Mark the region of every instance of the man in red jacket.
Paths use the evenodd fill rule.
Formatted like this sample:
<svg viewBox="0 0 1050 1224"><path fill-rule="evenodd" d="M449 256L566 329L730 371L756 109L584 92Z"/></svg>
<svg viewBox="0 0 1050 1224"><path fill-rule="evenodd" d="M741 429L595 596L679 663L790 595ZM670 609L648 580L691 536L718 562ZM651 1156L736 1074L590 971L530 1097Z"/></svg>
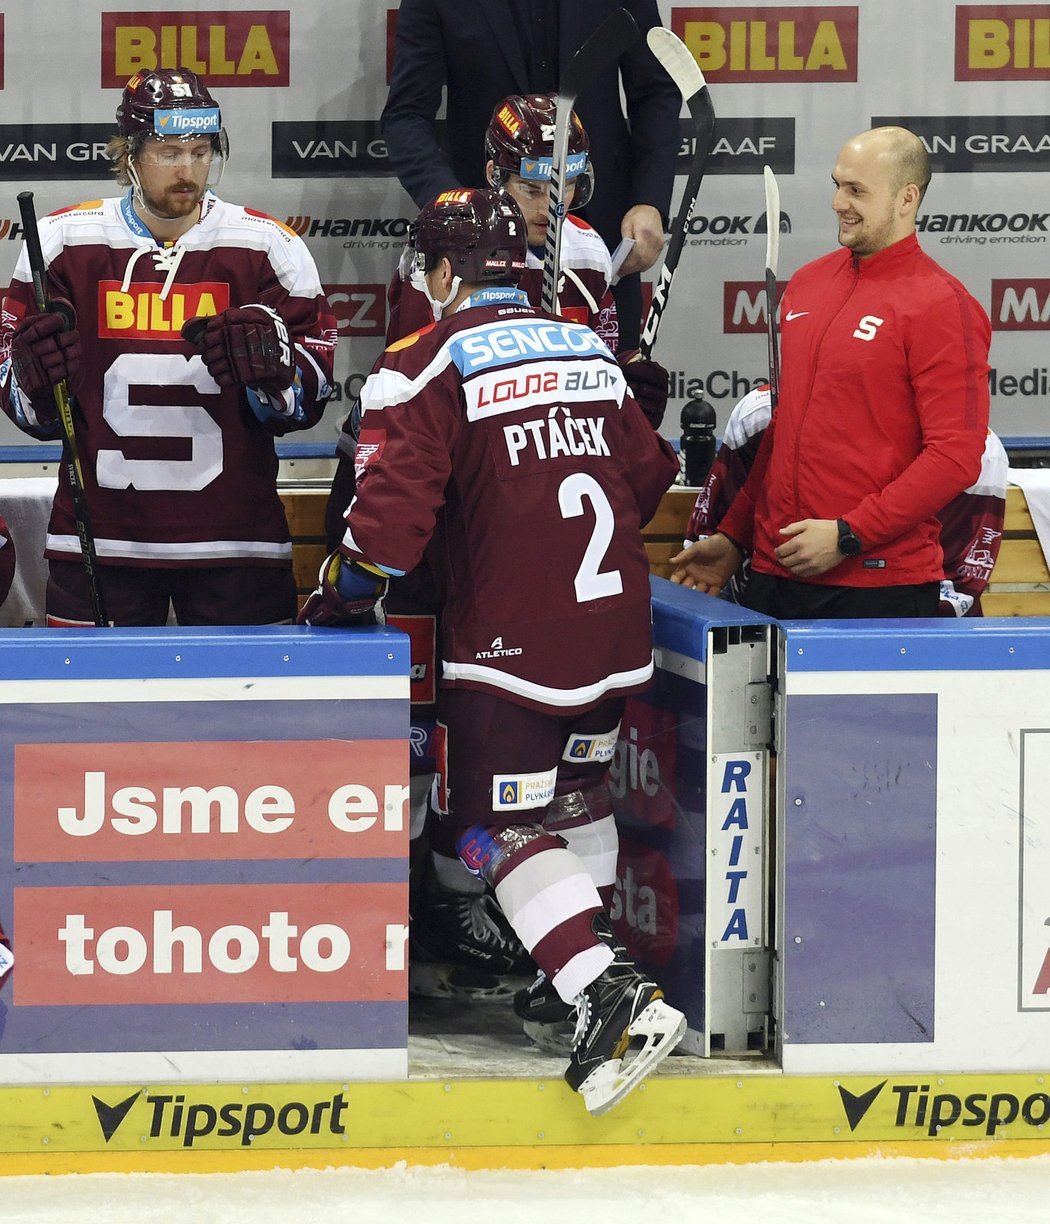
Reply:
<svg viewBox="0 0 1050 1224"><path fill-rule="evenodd" d="M712 534L676 555L674 580L710 593L719 592L750 550L753 567L746 600L751 609L781 618L937 616L942 563L937 512L978 478L988 425L990 325L986 314L964 287L920 249L915 233L916 214L930 179L929 159L918 137L899 127L883 127L857 135L842 148L833 172L840 250L805 266L790 280L782 304L782 374L779 403L748 480Z"/></svg>

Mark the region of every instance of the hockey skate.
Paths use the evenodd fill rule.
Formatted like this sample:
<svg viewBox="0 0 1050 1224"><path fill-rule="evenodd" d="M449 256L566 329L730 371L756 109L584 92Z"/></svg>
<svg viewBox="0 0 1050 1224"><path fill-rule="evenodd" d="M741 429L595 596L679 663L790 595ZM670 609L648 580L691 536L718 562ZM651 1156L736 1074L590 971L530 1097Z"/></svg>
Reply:
<svg viewBox="0 0 1050 1224"><path fill-rule="evenodd" d="M575 1030L576 1006L563 1001L546 975L541 970L533 982L515 994L513 1001L513 1011L523 1022L523 1031L538 1048L553 1053L567 1056L571 1054Z"/></svg>
<svg viewBox="0 0 1050 1224"><path fill-rule="evenodd" d="M525 977L535 972L535 965L513 931L496 902L489 894L460 893L442 889L430 891L414 915L410 927L409 989L412 994L433 998L507 1001L523 986Z"/></svg>
<svg viewBox="0 0 1050 1224"><path fill-rule="evenodd" d="M620 1101L673 1050L686 1030L686 1017L665 1002L661 988L638 972L630 961L623 958L605 917L599 914L594 923L596 935L616 950L616 958L596 980L584 989L578 1000L579 1013L569 1066L565 1073L566 1082L583 1096L588 1112L595 1116L603 1115Z"/></svg>

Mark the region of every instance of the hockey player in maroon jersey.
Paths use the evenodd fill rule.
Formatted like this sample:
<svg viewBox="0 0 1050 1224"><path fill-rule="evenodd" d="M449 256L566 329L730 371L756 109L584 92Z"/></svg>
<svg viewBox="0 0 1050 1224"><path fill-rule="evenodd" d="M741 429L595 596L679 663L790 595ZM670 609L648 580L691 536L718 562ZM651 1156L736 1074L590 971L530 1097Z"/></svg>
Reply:
<svg viewBox="0 0 1050 1224"><path fill-rule="evenodd" d="M988 583L1002 540L1009 460L1000 439L990 430L987 436L979 479L936 514L941 524L940 540L944 559L938 614L949 617L982 615L980 598ZM771 417L769 386L764 384L745 395L733 408L708 477L699 492L686 533L687 544L712 533L746 480ZM743 602L748 570L746 563L726 589L737 602Z"/></svg>
<svg viewBox="0 0 1050 1224"><path fill-rule="evenodd" d="M532 975L532 963L476 881L469 879L439 828L433 831L428 859L420 864L427 896L414 892L417 904L426 906L428 921L414 924L410 984L414 993L432 995L461 994L498 999L514 989L522 973ZM555 112L552 95L510 95L495 106L485 135L486 173L490 184L510 194L521 208L527 227L527 266L518 285L535 305L540 301ZM433 769L431 740L434 721L436 616L442 597L439 578L424 557L423 568L393 582L385 606L390 622L410 634L413 644L413 846L421 847L429 776ZM615 307L609 287L612 269L609 251L595 230L571 213L566 218L562 233L558 313L597 332L614 353L618 344ZM388 345L434 322L434 306L411 279L413 251L407 248L388 288ZM334 548L342 534L342 514L354 495L354 465L367 453L358 449L354 414L344 424L338 443L338 462L327 513L329 545ZM618 355L627 381L654 428L658 428L666 405L669 378L663 367L632 352ZM574 113L569 135L566 171L572 208L586 206L594 185L587 133ZM559 801L563 819L575 822L611 818L611 802L601 787L597 792L567 793ZM605 885L611 890L615 880L615 858L605 854Z"/></svg>
<svg viewBox="0 0 1050 1224"><path fill-rule="evenodd" d="M591 827L544 829L564 764L574 763L573 786L607 777L626 696L647 687L653 672L648 563L640 531L678 471L674 451L650 428L603 341L587 327L536 311L516 284L524 268L526 244L522 214L511 198L493 189L446 191L422 211L411 231L415 280L440 308L441 321L388 347L362 389L360 446L368 448L340 547L324 565L321 585L303 609L308 624L344 623L372 608L390 578L413 570L437 528L444 581L438 803L466 866L489 885L501 910L565 1007L577 1009L576 1039L565 1078L595 1114L610 1108L675 1047L686 1020L635 967L616 937L588 866Z"/></svg>
<svg viewBox="0 0 1050 1224"><path fill-rule="evenodd" d="M293 619L297 604L288 527L276 487L275 436L316 424L330 395L335 333L315 266L302 240L284 225L257 211L223 202L213 192L229 151L219 109L203 82L187 68L136 73L123 90L109 152L127 194L59 210L39 223L50 297L64 312L37 313L24 250L4 302L0 331L0 404L18 426L38 439L59 436L53 387L64 379L70 389L86 494L108 615L116 625L164 625L171 605L182 624L271 623ZM46 542L50 573L45 606L49 625L94 624L70 490L62 468ZM181 329L196 316L198 329L185 339Z"/></svg>

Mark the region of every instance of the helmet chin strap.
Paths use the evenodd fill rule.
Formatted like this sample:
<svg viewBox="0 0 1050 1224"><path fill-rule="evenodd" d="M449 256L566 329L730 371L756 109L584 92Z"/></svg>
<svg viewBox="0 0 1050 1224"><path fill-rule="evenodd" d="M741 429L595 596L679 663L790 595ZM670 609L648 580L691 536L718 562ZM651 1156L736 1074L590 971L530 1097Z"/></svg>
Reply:
<svg viewBox="0 0 1050 1224"><path fill-rule="evenodd" d="M417 268L413 268L410 275L411 284L425 295L430 305L435 321L441 321L444 309L456 298L462 283L462 278L457 275L453 276L449 293L444 299L439 301L432 294L425 274Z"/></svg>

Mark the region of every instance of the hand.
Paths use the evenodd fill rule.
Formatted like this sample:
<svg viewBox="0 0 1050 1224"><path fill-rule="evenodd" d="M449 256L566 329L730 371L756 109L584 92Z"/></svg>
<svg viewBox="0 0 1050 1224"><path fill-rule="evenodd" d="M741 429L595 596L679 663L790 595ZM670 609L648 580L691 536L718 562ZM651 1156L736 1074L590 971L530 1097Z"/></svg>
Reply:
<svg viewBox="0 0 1050 1224"><path fill-rule="evenodd" d="M245 386L271 394L277 394L291 386L295 376L294 356L287 326L279 313L261 304L242 307L232 307L209 319L201 331L200 320L190 320L183 326L183 336L193 342L199 342L202 357L212 377L220 387Z"/></svg>
<svg viewBox="0 0 1050 1224"><path fill-rule="evenodd" d="M642 359L637 349L617 353L617 360L621 367L630 390L654 430L659 430L665 412L669 391L669 376L667 370L654 361Z"/></svg>
<svg viewBox="0 0 1050 1224"><path fill-rule="evenodd" d="M384 618L379 604L386 590L387 579L371 566L348 559L337 551L329 555L322 564L319 574L319 586L308 598L297 618L297 623L320 627L361 627L383 622Z"/></svg>
<svg viewBox="0 0 1050 1224"><path fill-rule="evenodd" d="M818 576L832 569L842 561L843 557L838 548L838 526L836 520L822 520L806 519L794 522L780 529L780 535L788 537L788 541L776 548L774 552L781 565L790 572L793 578L803 579Z"/></svg>
<svg viewBox="0 0 1050 1224"><path fill-rule="evenodd" d="M719 531L712 535L697 541L669 559L676 567L669 580L714 596L718 595L741 566L744 554L729 538Z"/></svg>
<svg viewBox="0 0 1050 1224"><path fill-rule="evenodd" d="M620 277L645 270L654 264L659 255L665 240L662 217L659 211L651 205L637 204L628 210L621 221L621 237L634 239L635 244L620 270Z"/></svg>
<svg viewBox="0 0 1050 1224"><path fill-rule="evenodd" d="M35 401L46 395L50 398L52 389L65 380L72 388L78 379L82 368L82 348L80 334L75 325L76 315L69 303L56 298L47 312L26 317L14 330L11 345L11 360L15 376L23 393ZM52 416L56 412L52 403Z"/></svg>

